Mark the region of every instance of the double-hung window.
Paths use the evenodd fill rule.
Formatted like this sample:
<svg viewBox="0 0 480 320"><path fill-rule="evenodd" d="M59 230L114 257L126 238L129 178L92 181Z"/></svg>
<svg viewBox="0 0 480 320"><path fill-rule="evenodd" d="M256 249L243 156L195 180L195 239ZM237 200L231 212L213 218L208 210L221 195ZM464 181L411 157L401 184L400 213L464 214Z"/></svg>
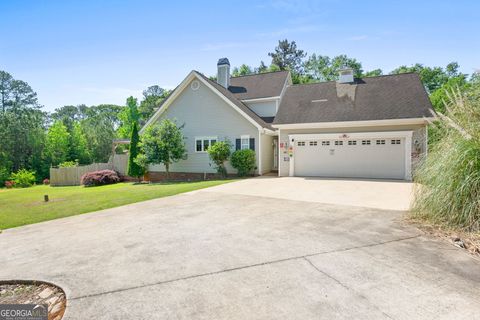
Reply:
<svg viewBox="0 0 480 320"><path fill-rule="evenodd" d="M242 135L241 138L241 150L250 149L250 136L246 135Z"/></svg>
<svg viewBox="0 0 480 320"><path fill-rule="evenodd" d="M198 152L206 152L210 146L214 145L217 141L218 140L217 137L196 137L195 140L195 151Z"/></svg>
<svg viewBox="0 0 480 320"><path fill-rule="evenodd" d="M250 149L254 151L255 151L255 138L254 138L249 135L241 135L240 137L235 139L235 150L245 150Z"/></svg>

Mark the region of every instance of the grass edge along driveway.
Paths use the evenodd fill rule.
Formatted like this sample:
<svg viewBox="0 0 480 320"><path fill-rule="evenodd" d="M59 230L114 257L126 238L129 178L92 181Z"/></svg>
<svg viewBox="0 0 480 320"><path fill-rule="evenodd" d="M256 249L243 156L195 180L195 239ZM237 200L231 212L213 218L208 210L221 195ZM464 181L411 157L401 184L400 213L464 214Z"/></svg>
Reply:
<svg viewBox="0 0 480 320"><path fill-rule="evenodd" d="M213 180L215 181L181 182L150 184L119 183L111 185L86 188L82 186L58 187L45 186L41 185L23 189L0 189L0 230L81 214L115 207L132 203L164 197L201 189L226 183L233 180ZM44 195L48 195L50 199L49 203L43 201Z"/></svg>

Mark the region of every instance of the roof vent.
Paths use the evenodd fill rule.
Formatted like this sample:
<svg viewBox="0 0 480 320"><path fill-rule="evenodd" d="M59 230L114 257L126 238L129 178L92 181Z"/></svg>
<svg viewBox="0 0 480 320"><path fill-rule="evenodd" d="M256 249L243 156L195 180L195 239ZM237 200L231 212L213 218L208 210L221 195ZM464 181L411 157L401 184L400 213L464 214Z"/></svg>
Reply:
<svg viewBox="0 0 480 320"><path fill-rule="evenodd" d="M349 68L345 68L347 69L343 69L339 70L339 76L338 83L350 83L354 82L354 74L353 69Z"/></svg>

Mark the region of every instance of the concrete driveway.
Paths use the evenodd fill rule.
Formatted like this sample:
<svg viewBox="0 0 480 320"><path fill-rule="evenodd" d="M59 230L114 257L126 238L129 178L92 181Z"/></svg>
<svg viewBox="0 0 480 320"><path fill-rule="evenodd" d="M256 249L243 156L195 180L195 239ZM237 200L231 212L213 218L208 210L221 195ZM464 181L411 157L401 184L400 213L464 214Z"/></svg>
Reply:
<svg viewBox="0 0 480 320"><path fill-rule="evenodd" d="M331 180L270 177L246 180L190 193L4 231L0 236L0 279L40 279L58 284L66 290L68 299L66 319L332 319L474 319L480 317L480 263L459 249L444 243L427 239L418 230L402 223L403 211L391 210L408 206L411 184L401 182ZM399 191L407 203L396 203ZM357 193L370 197L363 204ZM330 190L328 186L334 185L337 191Z"/></svg>

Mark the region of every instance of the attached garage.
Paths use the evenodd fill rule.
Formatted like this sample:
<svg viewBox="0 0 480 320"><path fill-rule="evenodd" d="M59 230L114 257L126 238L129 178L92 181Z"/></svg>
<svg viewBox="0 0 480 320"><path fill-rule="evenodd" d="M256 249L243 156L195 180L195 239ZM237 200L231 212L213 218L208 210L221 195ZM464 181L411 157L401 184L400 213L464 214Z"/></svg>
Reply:
<svg viewBox="0 0 480 320"><path fill-rule="evenodd" d="M401 131L397 132L374 132L343 134L311 134L289 135L290 144L293 154L290 160L290 176L299 176L341 177L352 178L410 179L411 151L412 131Z"/></svg>

